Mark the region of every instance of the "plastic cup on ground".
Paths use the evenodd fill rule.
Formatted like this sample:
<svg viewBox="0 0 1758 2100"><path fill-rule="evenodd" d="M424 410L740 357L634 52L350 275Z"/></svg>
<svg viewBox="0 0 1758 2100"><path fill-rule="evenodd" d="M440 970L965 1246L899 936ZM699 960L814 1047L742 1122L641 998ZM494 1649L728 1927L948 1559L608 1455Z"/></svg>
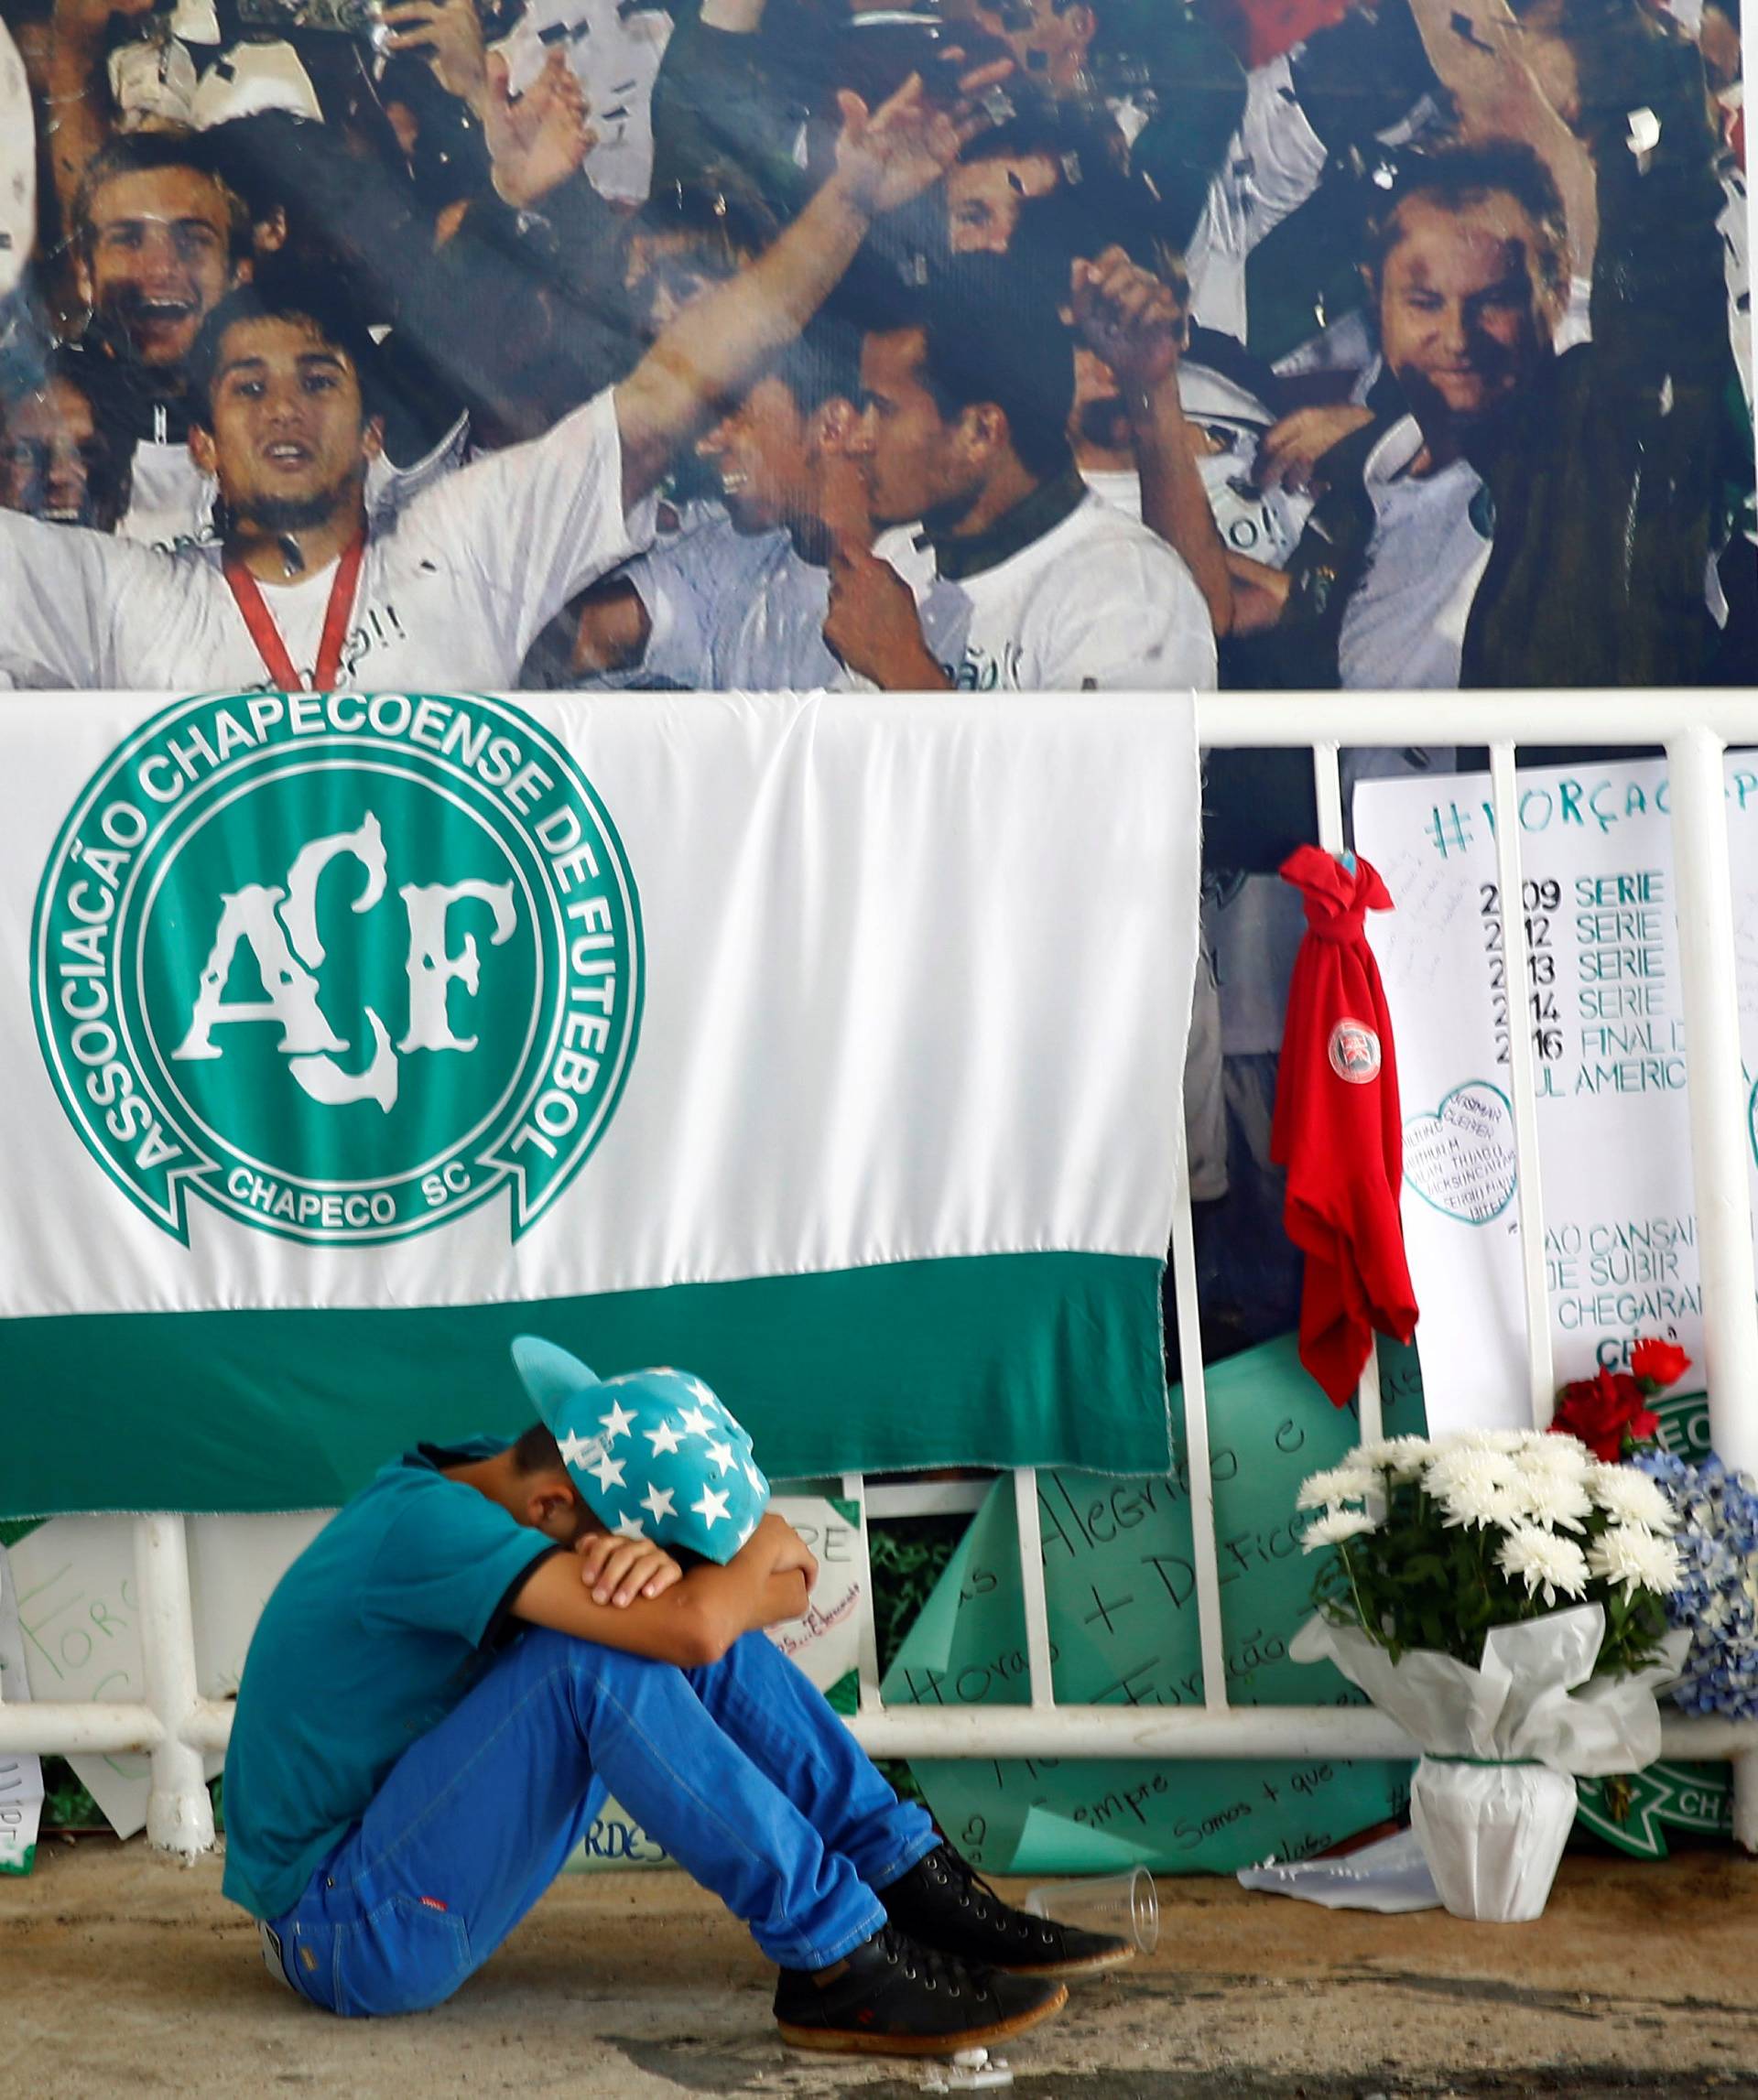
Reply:
<svg viewBox="0 0 1758 2100"><path fill-rule="evenodd" d="M1157 1894L1152 1873L1140 1867L1111 1875L1076 1878L1044 1883L1030 1890L1023 1906L1028 1913L1067 1925L1126 1940L1144 1954L1151 1954L1157 1944L1160 1931Z"/></svg>

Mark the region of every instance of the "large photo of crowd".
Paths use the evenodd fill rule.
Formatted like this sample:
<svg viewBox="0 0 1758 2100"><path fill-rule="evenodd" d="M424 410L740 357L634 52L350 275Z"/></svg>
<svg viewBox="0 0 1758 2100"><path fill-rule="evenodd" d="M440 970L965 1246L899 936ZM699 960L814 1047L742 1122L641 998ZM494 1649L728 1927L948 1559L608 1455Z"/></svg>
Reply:
<svg viewBox="0 0 1758 2100"><path fill-rule="evenodd" d="M20 689L290 685L819 689L1427 688L1747 682L1758 659L1740 25L1723 0L939 0L904 9L815 0L5 0L0 80L0 683Z"/></svg>

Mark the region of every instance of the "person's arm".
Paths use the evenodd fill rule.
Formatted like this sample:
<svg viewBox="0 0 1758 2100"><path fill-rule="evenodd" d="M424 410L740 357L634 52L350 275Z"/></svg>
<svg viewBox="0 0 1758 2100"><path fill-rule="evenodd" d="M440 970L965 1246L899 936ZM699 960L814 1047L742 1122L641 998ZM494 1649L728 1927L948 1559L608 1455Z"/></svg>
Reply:
<svg viewBox="0 0 1758 2100"><path fill-rule="evenodd" d="M769 1511L746 1544L723 1566L707 1564L693 1568L657 1597L639 1597L624 1606L597 1602L571 1556L552 1553L539 1564L513 1598L512 1615L525 1621L626 1652L687 1668L715 1662L743 1635L802 1615L817 1572L811 1554L784 1520Z"/></svg>
<svg viewBox="0 0 1758 2100"><path fill-rule="evenodd" d="M1304 406L1282 417L1266 432L1259 445L1252 478L1256 487L1264 491L1279 487L1297 493L1312 493L1322 479L1321 460L1339 442L1375 420L1373 407L1347 402Z"/></svg>
<svg viewBox="0 0 1758 2100"><path fill-rule="evenodd" d="M1595 172L1588 153L1540 86L1546 64L1557 53L1556 38L1539 27L1544 6L1518 22L1505 0L1410 0L1413 16L1435 72L1452 98L1462 135L1470 139L1514 138L1531 146L1550 170L1564 201L1575 275L1590 276L1598 235Z"/></svg>
<svg viewBox="0 0 1758 2100"><path fill-rule="evenodd" d="M638 590L625 576L613 576L593 586L568 611L575 627L570 665L576 676L582 677L601 677L631 669L645 658L654 623Z"/></svg>
<svg viewBox="0 0 1758 2100"><path fill-rule="evenodd" d="M474 0L396 0L381 11L386 48L392 53L425 56L441 87L462 103L479 121L485 121L489 87L483 32Z"/></svg>
<svg viewBox="0 0 1758 2100"><path fill-rule="evenodd" d="M928 647L913 591L891 566L870 550L838 542L830 565L830 590L823 635L827 646L847 669L884 691L921 692L952 689L953 681Z"/></svg>
<svg viewBox="0 0 1758 2100"><path fill-rule="evenodd" d="M1186 305L1178 291L1132 262L1125 251L1113 246L1093 261L1076 262L1073 273L1073 308L1077 328L1089 347L1110 366L1123 391L1141 482L1143 521L1180 556L1203 595L1217 638L1232 631L1234 598L1225 551L1201 478L1179 395L1178 368L1186 328Z"/></svg>
<svg viewBox="0 0 1758 2100"><path fill-rule="evenodd" d="M76 224L75 205L86 167L107 142L113 131L111 99L106 73L106 38L112 16L136 18L150 13L155 0L56 0L52 16L52 37L49 70L49 125L52 171L64 224L71 232Z"/></svg>
<svg viewBox="0 0 1758 2100"><path fill-rule="evenodd" d="M812 97L812 53L786 50L763 28L767 0L707 0L700 13L680 17L666 49L654 88L651 107L655 158L652 192L657 198L685 190L734 192L783 217L793 215L810 186L793 158L800 105Z"/></svg>
<svg viewBox="0 0 1758 2100"><path fill-rule="evenodd" d="M159 567L168 568L168 557L84 528L52 525L0 508L0 670L22 688L85 690L131 683L125 666L117 677L105 677L110 651L110 629L120 598L132 581L149 590L160 585Z"/></svg>
<svg viewBox="0 0 1758 2100"><path fill-rule="evenodd" d="M1578 0L1536 71L1537 81L1590 154L1598 184L1599 244L1590 300L1593 354L1611 390L1610 412L1620 417L1629 400L1644 414L1660 388L1670 395L1690 384L1718 390L1730 368L1723 244L1717 222L1725 205L1698 49L1669 35L1637 0Z"/></svg>
<svg viewBox="0 0 1758 2100"><path fill-rule="evenodd" d="M1235 634L1260 633L1279 623L1290 596L1291 579L1286 573L1231 550L1226 557L1232 589L1232 622L1230 632Z"/></svg>
<svg viewBox="0 0 1758 2100"><path fill-rule="evenodd" d="M875 219L911 201L939 180L982 124L962 104L948 111L928 102L920 77L915 76L874 114L851 92L839 95L842 122L835 170L798 218L750 268L692 304L667 328L614 396L622 445L624 501L632 507L657 485L680 445L707 423L717 404L739 394L769 355L797 337L850 265ZM967 77L966 91L978 91L996 76L993 70Z"/></svg>
<svg viewBox="0 0 1758 2100"><path fill-rule="evenodd" d="M874 552L874 533L864 486L854 462L839 450L825 456L819 466L819 503L830 537L830 593L823 635L827 647L849 671L882 690L912 692L951 689L953 681L928 647L913 590L888 563Z"/></svg>

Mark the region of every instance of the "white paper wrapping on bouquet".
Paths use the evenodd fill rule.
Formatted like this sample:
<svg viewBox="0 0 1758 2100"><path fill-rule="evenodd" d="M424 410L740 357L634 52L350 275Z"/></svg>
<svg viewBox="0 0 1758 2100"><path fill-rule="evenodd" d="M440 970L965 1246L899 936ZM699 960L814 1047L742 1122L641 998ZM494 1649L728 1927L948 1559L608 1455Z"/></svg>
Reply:
<svg viewBox="0 0 1758 2100"><path fill-rule="evenodd" d="M1638 1771L1657 1759L1661 1746L1656 1689L1678 1673L1688 1642L1687 1629L1667 1635L1655 1666L1618 1677L1591 1678L1605 1629L1602 1608L1590 1603L1488 1632L1477 1669L1435 1651L1410 1651L1396 1662L1361 1629L1314 1618L1300 1629L1289 1650L1297 1662L1329 1660L1427 1752L1413 1781L1412 1819L1443 1902L1454 1915L1519 1922L1541 1914L1576 1812L1575 1777Z"/></svg>
<svg viewBox="0 0 1758 2100"><path fill-rule="evenodd" d="M1601 1607L1591 1603L1565 1608L1523 1624L1491 1629L1477 1669L1432 1650L1409 1651L1396 1663L1359 1628L1335 1625L1317 1616L1301 1628L1289 1651L1297 1662L1330 1661L1432 1756L1534 1761L1559 1773L1595 1777L1639 1770L1658 1759L1661 1744L1655 1691L1677 1674L1689 1644L1688 1629L1677 1629L1665 1638L1659 1662L1644 1671L1590 1681L1605 1628Z"/></svg>

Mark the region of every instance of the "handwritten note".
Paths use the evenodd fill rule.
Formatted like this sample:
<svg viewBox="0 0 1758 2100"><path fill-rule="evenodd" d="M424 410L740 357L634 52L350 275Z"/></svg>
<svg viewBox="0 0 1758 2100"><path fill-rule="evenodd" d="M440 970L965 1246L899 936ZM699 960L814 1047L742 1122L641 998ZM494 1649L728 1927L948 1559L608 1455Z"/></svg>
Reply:
<svg viewBox="0 0 1758 2100"><path fill-rule="evenodd" d="M142 1700L145 1693L132 1519L113 1517L56 1518L11 1548L26 1671L32 1694L42 1701ZM190 1519L187 1524L195 1629L198 1690L213 1698L235 1691L251 1634L266 1597L287 1567L326 1520L326 1511L271 1519L207 1516ZM68 1761L119 1835L127 1836L145 1826L151 1766L144 1754L78 1754ZM224 1762L216 1752L205 1761L211 1778Z"/></svg>
<svg viewBox="0 0 1758 2100"><path fill-rule="evenodd" d="M1523 871L1517 907L1527 953L1517 973L1505 948L1501 880L1488 776L1364 782L1355 795L1356 842L1383 873L1397 906L1370 926L1394 1025L1405 1121L1404 1231L1422 1317L1417 1332L1431 1423L1438 1428L1519 1423L1527 1406L1523 1281L1511 1100L1513 1044L1525 1034L1535 1066L1553 1348L1558 1382L1622 1365L1633 1338L1670 1334L1700 1359L1703 1320L1691 1171L1670 786L1664 760L1521 770L1516 798ZM1727 758L1726 784L1742 1025L1748 1074L1758 1061L1758 764L1737 752ZM1758 1164L1758 1096L1745 1106Z"/></svg>
<svg viewBox="0 0 1758 2100"><path fill-rule="evenodd" d="M1136 1862L1159 1869L1228 1872L1267 1856L1301 1858L1395 1812L1406 1795L1406 1766L1326 1761L1043 1759L917 1761L913 1769L940 1824L971 1860L992 1872L1093 1872ZM1188 1475L1148 1480L1048 1471L1039 1476L1039 1510L1056 1696L1062 1702L1145 1708L1200 1706L1203 1694ZM1340 1676L1289 1662L1286 1645L1310 1608L1311 1564L1300 1552L1294 1498L1306 1474L1336 1462L1356 1437L1355 1422L1318 1397L1288 1337L1209 1369L1211 1458L1228 1694L1238 1704L1355 1703ZM887 1702L950 1706L1025 1704L1029 1692L1013 1488L1003 1480L980 1511L884 1682ZM1421 1428L1420 1410L1405 1380L1390 1393L1386 1419L1394 1433Z"/></svg>

